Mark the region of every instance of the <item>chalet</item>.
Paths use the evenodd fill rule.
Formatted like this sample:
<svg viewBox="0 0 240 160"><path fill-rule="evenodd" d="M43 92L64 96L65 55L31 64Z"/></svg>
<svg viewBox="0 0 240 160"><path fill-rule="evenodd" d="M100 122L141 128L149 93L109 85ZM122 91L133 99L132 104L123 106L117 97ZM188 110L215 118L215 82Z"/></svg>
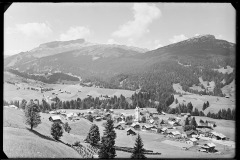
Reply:
<svg viewBox="0 0 240 160"><path fill-rule="evenodd" d="M194 135L196 134L192 135L192 138L194 138L198 140L199 139L199 135Z"/></svg>
<svg viewBox="0 0 240 160"><path fill-rule="evenodd" d="M153 125L144 125L143 124L142 129L147 130L151 130L152 126Z"/></svg>
<svg viewBox="0 0 240 160"><path fill-rule="evenodd" d="M154 123L154 119L150 119L149 122L149 123L153 124Z"/></svg>
<svg viewBox="0 0 240 160"><path fill-rule="evenodd" d="M198 122L200 123L196 123L198 124L197 127L198 128L208 128L208 126L209 128L208 123L204 123Z"/></svg>
<svg viewBox="0 0 240 160"><path fill-rule="evenodd" d="M198 133L203 135L207 137L209 136L212 129L208 128L197 128L195 129L199 132Z"/></svg>
<svg viewBox="0 0 240 160"><path fill-rule="evenodd" d="M177 122L173 121L168 121L168 125L169 124L172 126L179 126L181 125Z"/></svg>
<svg viewBox="0 0 240 160"><path fill-rule="evenodd" d="M162 118L162 122L161 120L160 125L166 124L166 123Z"/></svg>
<svg viewBox="0 0 240 160"><path fill-rule="evenodd" d="M178 131L174 130L169 130L167 131L168 135L172 135L175 136L180 135L182 134Z"/></svg>
<svg viewBox="0 0 240 160"><path fill-rule="evenodd" d="M57 114L57 112L55 111L50 111L49 114Z"/></svg>
<svg viewBox="0 0 240 160"><path fill-rule="evenodd" d="M213 131L213 132L210 133L210 137L217 140L225 140L228 138L226 136L221 133L218 133Z"/></svg>
<svg viewBox="0 0 240 160"><path fill-rule="evenodd" d="M134 129L129 128L128 130L127 128L127 135L136 135L136 131L135 133Z"/></svg>
<svg viewBox="0 0 240 160"><path fill-rule="evenodd" d="M111 109L110 108L109 113L114 113L113 109Z"/></svg>
<svg viewBox="0 0 240 160"><path fill-rule="evenodd" d="M95 120L97 121L101 121L102 119L102 117L96 117Z"/></svg>
<svg viewBox="0 0 240 160"><path fill-rule="evenodd" d="M158 115L158 112L156 111L151 110L150 112L149 110L150 115Z"/></svg>
<svg viewBox="0 0 240 160"><path fill-rule="evenodd" d="M122 124L125 124L126 122L123 120L118 123Z"/></svg>
<svg viewBox="0 0 240 160"><path fill-rule="evenodd" d="M54 122L58 122L62 123L61 118L59 115L54 115L56 116L51 116L49 117L49 121Z"/></svg>
<svg viewBox="0 0 240 160"><path fill-rule="evenodd" d="M201 151L210 152L215 152L215 149L216 145L212 143L208 143L201 146Z"/></svg>
<svg viewBox="0 0 240 160"><path fill-rule="evenodd" d="M167 133L167 128L165 127L160 129L160 133Z"/></svg>
<svg viewBox="0 0 240 160"><path fill-rule="evenodd" d="M188 137L192 137L192 135L197 135L197 131L193 130L188 130L190 131L186 131L186 133Z"/></svg>
<svg viewBox="0 0 240 160"><path fill-rule="evenodd" d="M189 140L191 141L193 145L197 145L198 143L197 144L197 139L195 138L190 138Z"/></svg>
<svg viewBox="0 0 240 160"><path fill-rule="evenodd" d="M115 124L114 127L115 129L124 130L124 126L121 124Z"/></svg>
<svg viewBox="0 0 240 160"><path fill-rule="evenodd" d="M214 127L216 126L216 122L212 121L206 121L206 122L208 126L213 128Z"/></svg>
<svg viewBox="0 0 240 160"><path fill-rule="evenodd" d="M123 121L123 117L116 117L117 122Z"/></svg>
<svg viewBox="0 0 240 160"><path fill-rule="evenodd" d="M133 127L135 129L140 129L141 128L139 123L137 122L138 123L134 123L130 126Z"/></svg>
<svg viewBox="0 0 240 160"><path fill-rule="evenodd" d="M66 117L68 120L72 120L72 119L77 117L79 116L75 113L68 113L67 115L66 113Z"/></svg>
<svg viewBox="0 0 240 160"><path fill-rule="evenodd" d="M130 122L126 122L125 125L132 125L132 122L128 121Z"/></svg>
<svg viewBox="0 0 240 160"><path fill-rule="evenodd" d="M186 133L182 133L181 136L183 138L187 138L187 134Z"/></svg>
<svg viewBox="0 0 240 160"><path fill-rule="evenodd" d="M151 131L157 132L157 128L153 128L152 126Z"/></svg>

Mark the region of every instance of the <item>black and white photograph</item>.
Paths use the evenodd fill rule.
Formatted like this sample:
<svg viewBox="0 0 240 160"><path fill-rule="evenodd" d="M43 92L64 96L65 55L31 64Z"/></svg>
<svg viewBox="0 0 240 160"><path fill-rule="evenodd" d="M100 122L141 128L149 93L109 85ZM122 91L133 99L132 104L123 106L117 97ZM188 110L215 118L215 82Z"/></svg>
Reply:
<svg viewBox="0 0 240 160"><path fill-rule="evenodd" d="M236 5L229 3L197 3L183 2L179 3L155 2L78 2L72 3L60 2L56 3L50 2L26 3L14 2L6 8L3 17L3 125L3 151L8 158L109 158L144 159L153 158L157 159L166 158L180 159L193 158L199 159L206 158L234 158L236 154L236 47Z"/></svg>

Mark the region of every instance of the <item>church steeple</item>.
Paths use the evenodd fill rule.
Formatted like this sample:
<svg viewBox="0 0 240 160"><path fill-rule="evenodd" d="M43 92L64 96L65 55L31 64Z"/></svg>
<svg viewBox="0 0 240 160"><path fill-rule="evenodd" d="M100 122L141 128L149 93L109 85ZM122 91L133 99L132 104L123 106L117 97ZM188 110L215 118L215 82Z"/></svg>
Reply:
<svg viewBox="0 0 240 160"><path fill-rule="evenodd" d="M135 117L134 121L139 122L140 120L140 109L138 105L138 103L135 109Z"/></svg>

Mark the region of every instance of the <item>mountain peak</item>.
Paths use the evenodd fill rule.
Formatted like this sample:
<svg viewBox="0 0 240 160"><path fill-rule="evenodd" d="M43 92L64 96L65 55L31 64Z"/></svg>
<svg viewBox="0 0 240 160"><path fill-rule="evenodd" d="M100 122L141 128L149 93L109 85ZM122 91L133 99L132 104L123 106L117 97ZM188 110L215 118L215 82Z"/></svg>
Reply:
<svg viewBox="0 0 240 160"><path fill-rule="evenodd" d="M77 40L62 41L55 41L44 43L39 45L40 49L42 47L54 48L59 46L60 45L76 44L81 44L85 42L85 40L83 39L75 39Z"/></svg>
<svg viewBox="0 0 240 160"><path fill-rule="evenodd" d="M202 34L204 35L200 35L187 39L187 42L189 40L196 39L200 39L211 40L215 39L215 36L214 35L206 34Z"/></svg>

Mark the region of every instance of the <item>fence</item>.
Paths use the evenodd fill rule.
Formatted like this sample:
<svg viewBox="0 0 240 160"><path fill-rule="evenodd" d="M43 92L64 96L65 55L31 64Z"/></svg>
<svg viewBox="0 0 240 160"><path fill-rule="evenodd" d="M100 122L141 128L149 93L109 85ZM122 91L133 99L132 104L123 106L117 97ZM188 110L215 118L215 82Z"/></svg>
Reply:
<svg viewBox="0 0 240 160"><path fill-rule="evenodd" d="M94 147L90 145L85 145L87 146L82 145L80 146L72 146L72 148L76 150L83 158L92 158L93 156L98 154L98 148L96 147Z"/></svg>

